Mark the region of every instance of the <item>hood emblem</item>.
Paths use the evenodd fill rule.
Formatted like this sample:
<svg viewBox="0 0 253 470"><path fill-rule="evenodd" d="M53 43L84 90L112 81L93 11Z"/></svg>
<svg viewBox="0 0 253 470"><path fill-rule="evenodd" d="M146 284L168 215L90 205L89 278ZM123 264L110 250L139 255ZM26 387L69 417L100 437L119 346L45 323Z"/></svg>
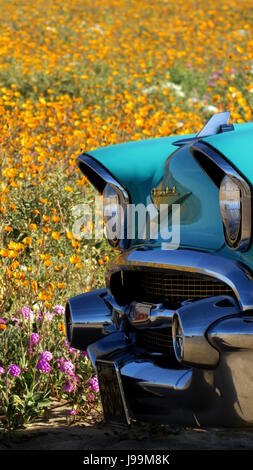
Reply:
<svg viewBox="0 0 253 470"><path fill-rule="evenodd" d="M180 194L177 190L175 185L171 188L170 189L167 185L164 189L162 186L162 182L157 188L152 188L151 191L151 197L152 201L157 208L158 210L161 204L166 204L170 207L173 204L178 204L185 200L185 199L193 193L189 192L188 192L184 194Z"/></svg>

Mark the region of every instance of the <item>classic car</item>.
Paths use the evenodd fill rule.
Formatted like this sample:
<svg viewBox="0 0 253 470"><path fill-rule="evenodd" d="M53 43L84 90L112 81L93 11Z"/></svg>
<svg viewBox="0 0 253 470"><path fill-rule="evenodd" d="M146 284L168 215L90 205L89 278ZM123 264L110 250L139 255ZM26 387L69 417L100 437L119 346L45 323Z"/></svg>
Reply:
<svg viewBox="0 0 253 470"><path fill-rule="evenodd" d="M65 312L67 338L72 347L87 351L98 377L105 421L130 424L132 420L197 426L249 426L253 424L253 252L252 241L253 123L229 124L229 112L215 114L198 134L156 138L103 147L78 156L80 170L104 197L106 206L118 204L122 210L114 213L124 228L128 214L127 206L152 203L159 209L159 204L167 204L167 227L172 227L172 206L180 204L180 241L175 248L167 246L163 234L153 239L149 230L141 237L137 231L130 239L123 228L120 236L109 239L109 243L120 250L106 271L106 287L79 295L68 300Z"/></svg>

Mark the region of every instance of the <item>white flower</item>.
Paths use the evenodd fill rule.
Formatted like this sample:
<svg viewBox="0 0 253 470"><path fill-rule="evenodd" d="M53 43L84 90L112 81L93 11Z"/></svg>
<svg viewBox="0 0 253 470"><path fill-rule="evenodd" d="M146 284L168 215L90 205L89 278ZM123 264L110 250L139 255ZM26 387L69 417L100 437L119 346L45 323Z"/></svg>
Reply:
<svg viewBox="0 0 253 470"><path fill-rule="evenodd" d="M214 113L219 111L220 110L216 107L212 105L208 105L204 107L205 110L209 112L214 112Z"/></svg>
<svg viewBox="0 0 253 470"><path fill-rule="evenodd" d="M245 37L248 33L248 31L244 29L239 29L238 31L237 29L237 34L243 37L244 35Z"/></svg>

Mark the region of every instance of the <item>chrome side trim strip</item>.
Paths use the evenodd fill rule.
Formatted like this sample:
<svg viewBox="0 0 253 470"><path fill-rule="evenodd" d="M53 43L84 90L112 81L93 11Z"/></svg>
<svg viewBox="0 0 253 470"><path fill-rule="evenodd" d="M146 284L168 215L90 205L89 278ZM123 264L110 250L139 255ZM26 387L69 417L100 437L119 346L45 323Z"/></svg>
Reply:
<svg viewBox="0 0 253 470"><path fill-rule="evenodd" d="M182 249L178 250L168 250L156 249L144 250L139 247L120 254L114 261L110 269L110 275L117 271L129 269L156 268L203 274L220 280L231 287L240 306L241 310L245 311L253 309L253 275L247 266L240 262L214 254L196 251Z"/></svg>

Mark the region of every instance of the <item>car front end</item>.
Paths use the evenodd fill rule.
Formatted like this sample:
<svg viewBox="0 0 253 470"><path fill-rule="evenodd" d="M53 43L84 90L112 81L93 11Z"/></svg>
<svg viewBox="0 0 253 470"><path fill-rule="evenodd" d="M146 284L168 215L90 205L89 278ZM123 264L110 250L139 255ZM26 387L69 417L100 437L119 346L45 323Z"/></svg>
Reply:
<svg viewBox="0 0 253 470"><path fill-rule="evenodd" d="M244 153L238 163L234 158L235 145L240 151L250 138L253 143L253 125L229 126L223 112L197 135L152 140L101 149L79 157L80 168L109 204L119 203L123 211L115 216L121 219L121 236L112 238L110 244L119 247L121 251L112 262L106 274L106 287L71 298L67 304L65 313L67 337L72 347L87 351L98 376L105 419L110 422L129 423L134 420L187 425L216 426L248 426L253 424L253 373L251 367L253 356L253 268L251 227L251 176ZM125 234L128 204L147 204L151 202L155 206L167 204L166 220L169 226L156 237L138 225L130 239ZM180 205L180 240L175 248L171 243L173 229L173 207L176 203ZM150 225L156 218L151 210L148 214Z"/></svg>

